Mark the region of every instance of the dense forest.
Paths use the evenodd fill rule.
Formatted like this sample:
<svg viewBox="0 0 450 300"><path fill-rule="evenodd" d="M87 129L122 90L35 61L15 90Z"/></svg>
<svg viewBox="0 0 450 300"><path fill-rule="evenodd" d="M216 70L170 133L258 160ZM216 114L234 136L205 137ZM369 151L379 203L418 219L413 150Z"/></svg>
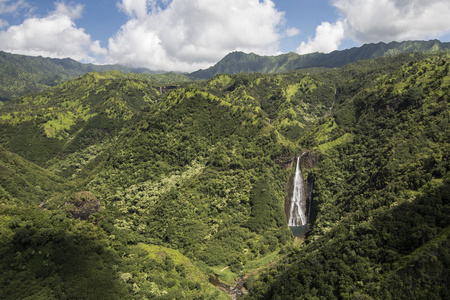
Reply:
<svg viewBox="0 0 450 300"><path fill-rule="evenodd" d="M450 297L449 280L449 270L450 178L448 174L450 157L449 132L449 56L435 56L417 61L403 62L399 68L390 66L382 76L367 73L338 87L335 111L302 139L301 143L311 148L317 147L319 154L318 163L308 171L308 177L315 178L313 196L317 211L310 231L303 247L292 252L277 268L270 271L250 284L254 293L249 299L339 298L344 299L443 299ZM323 130L327 131L328 141L321 144Z"/></svg>
<svg viewBox="0 0 450 300"><path fill-rule="evenodd" d="M216 279L229 286L245 281L246 299L444 299L449 297L450 154L449 139L450 56L448 52L426 53L415 52L358 62L339 68L311 68L271 74L261 73L217 74L208 80L190 81L183 75L124 74L118 71L94 72L19 96L0 105L0 252L1 258L0 299L228 299L228 295L213 285ZM289 198L295 158L303 152L301 166L312 197L309 230L303 238L294 238L287 224L285 205Z"/></svg>

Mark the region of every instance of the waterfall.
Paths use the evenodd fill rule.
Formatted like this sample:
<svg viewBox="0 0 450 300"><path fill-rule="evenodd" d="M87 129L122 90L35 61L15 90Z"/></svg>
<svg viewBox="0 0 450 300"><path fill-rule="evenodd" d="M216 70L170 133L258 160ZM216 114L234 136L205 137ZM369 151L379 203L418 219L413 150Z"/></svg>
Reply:
<svg viewBox="0 0 450 300"><path fill-rule="evenodd" d="M300 159L303 154L298 157L297 162L294 181L294 185L293 196L291 202L290 215L289 222L289 226L299 226L306 225L305 206L305 197L304 182L302 174L300 167Z"/></svg>

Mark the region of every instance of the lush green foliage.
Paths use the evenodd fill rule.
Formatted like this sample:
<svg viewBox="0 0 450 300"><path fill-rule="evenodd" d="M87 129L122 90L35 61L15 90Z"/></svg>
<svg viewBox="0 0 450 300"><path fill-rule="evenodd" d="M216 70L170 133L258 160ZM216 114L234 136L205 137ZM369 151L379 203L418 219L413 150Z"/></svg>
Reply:
<svg viewBox="0 0 450 300"><path fill-rule="evenodd" d="M450 189L449 89L450 85L449 69L450 61L448 56L443 55L402 64L399 68L383 76L371 74L360 74L358 82L350 82L339 86L336 106L327 121L312 132L307 141L324 153L315 167L309 171L309 176L316 178L313 192L316 209L313 225L305 246L293 253L277 270L284 275L274 279L274 271L263 274L259 280L270 281L270 285L253 282L254 294L248 298L292 299L300 295L305 298L378 299L404 298L409 299L444 299L450 296L448 265L449 261ZM356 83L364 88L353 89ZM282 271L288 265L292 266L286 271Z"/></svg>
<svg viewBox="0 0 450 300"><path fill-rule="evenodd" d="M50 212L35 208L20 208L8 206L0 206L0 247L2 274L0 278L0 298L5 299L157 299L226 299L208 282L205 274L177 251L159 246L150 246L145 244L127 245L130 243L123 234L106 221L102 221L96 226L88 222L70 219L60 210Z"/></svg>
<svg viewBox="0 0 450 300"><path fill-rule="evenodd" d="M129 130L125 131L109 157L108 163L93 181L88 184L89 189L104 197L105 201L118 212L114 217L117 227L138 232L153 240L163 241L175 249L181 249L190 257L196 257L211 265L228 263L237 258L243 263L276 248L280 239L286 243L285 221L281 209L284 199L284 187L281 183L287 180L287 172L280 166L274 164L273 159L288 151L272 128L264 122L258 110L244 112L239 106L234 106L210 94L194 89L173 92L146 117ZM257 214L261 200L253 196L256 179L268 177L276 178L277 185L265 187L270 194L263 204L267 217ZM259 234L266 228L263 239ZM277 220L270 220L276 214Z"/></svg>
<svg viewBox="0 0 450 300"><path fill-rule="evenodd" d="M229 282L242 273L254 274L247 281L250 299L343 298L445 298L449 296L448 284L449 208L450 183L449 166L449 55L444 53L432 54L407 54L356 63L339 69L307 69L278 74L219 74L206 81L163 84L184 78L177 73L159 77L114 72L90 73L41 92L22 96L0 106L0 253L1 257L0 298L59 299L83 298L132 299L224 299L225 295L208 283L208 275L223 273ZM293 246L284 211L287 188L294 158L302 151L308 151L302 162L305 179L314 180L311 229L301 246ZM284 255L285 259L259 275L254 271Z"/></svg>
<svg viewBox="0 0 450 300"><path fill-rule="evenodd" d="M62 211L46 212L41 209L1 206L1 246L0 244L2 275L0 279L0 297L4 299L63 299L72 298L97 299L105 297L112 299L120 299L126 295L124 286L115 274L114 265L120 263L119 256L109 245L108 238L101 229L88 223L83 223L66 218Z"/></svg>
<svg viewBox="0 0 450 300"><path fill-rule="evenodd" d="M38 205L50 198L56 193L60 193L72 187L64 179L24 159L18 155L5 150L4 148L0 146L0 178L1 182L0 191L0 203L16 204L27 204Z"/></svg>
<svg viewBox="0 0 450 300"><path fill-rule="evenodd" d="M39 57L34 57L12 54L0 51L0 101L10 100L15 97L30 93L37 92L56 85L67 80L78 77L89 72L102 72L115 70L125 73L141 73L141 77L153 79L163 85L189 80L187 76L183 74L169 73L162 74L159 72L154 72L144 68L136 69L119 65L101 65L83 64L68 58L64 59L55 59Z"/></svg>
<svg viewBox="0 0 450 300"><path fill-rule="evenodd" d="M19 98L4 105L0 119L1 143L8 149L30 160L42 165L51 158L61 154L72 153L103 141L115 135L125 123L129 122L132 118L146 106L160 98L151 81L130 75L126 76L119 72L89 73L77 79L63 83L40 94L33 94Z"/></svg>

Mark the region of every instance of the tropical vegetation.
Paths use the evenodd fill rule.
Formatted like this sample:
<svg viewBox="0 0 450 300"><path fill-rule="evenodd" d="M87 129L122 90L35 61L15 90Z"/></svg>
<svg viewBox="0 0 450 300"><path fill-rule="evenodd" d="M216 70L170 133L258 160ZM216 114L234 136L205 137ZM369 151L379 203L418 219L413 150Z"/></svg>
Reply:
<svg viewBox="0 0 450 300"><path fill-rule="evenodd" d="M270 74L266 73L217 74L206 80L187 81L187 76L178 74L152 75L113 71L88 73L43 89L20 95L0 106L0 252L1 256L0 299L227 299L227 295L209 282L216 278L228 284L245 280L246 299L444 299L449 297L450 135L449 124L450 56L447 52L425 53L414 52L357 62L340 68L309 68ZM295 158L304 151L301 164L310 195L309 232L302 238L294 237L288 227L285 206L289 200Z"/></svg>

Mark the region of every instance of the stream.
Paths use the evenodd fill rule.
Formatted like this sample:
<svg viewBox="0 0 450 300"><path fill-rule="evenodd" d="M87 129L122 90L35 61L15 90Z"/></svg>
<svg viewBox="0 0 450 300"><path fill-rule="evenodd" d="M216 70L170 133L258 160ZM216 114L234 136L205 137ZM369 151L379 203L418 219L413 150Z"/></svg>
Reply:
<svg viewBox="0 0 450 300"><path fill-rule="evenodd" d="M210 283L211 283L219 289L224 292L231 297L232 300L237 300L242 298L247 292L244 287L245 279L246 281L247 276L240 276L237 281L235 285L230 285L220 281L218 278L219 275L215 274L214 275L210 275L209 279Z"/></svg>

